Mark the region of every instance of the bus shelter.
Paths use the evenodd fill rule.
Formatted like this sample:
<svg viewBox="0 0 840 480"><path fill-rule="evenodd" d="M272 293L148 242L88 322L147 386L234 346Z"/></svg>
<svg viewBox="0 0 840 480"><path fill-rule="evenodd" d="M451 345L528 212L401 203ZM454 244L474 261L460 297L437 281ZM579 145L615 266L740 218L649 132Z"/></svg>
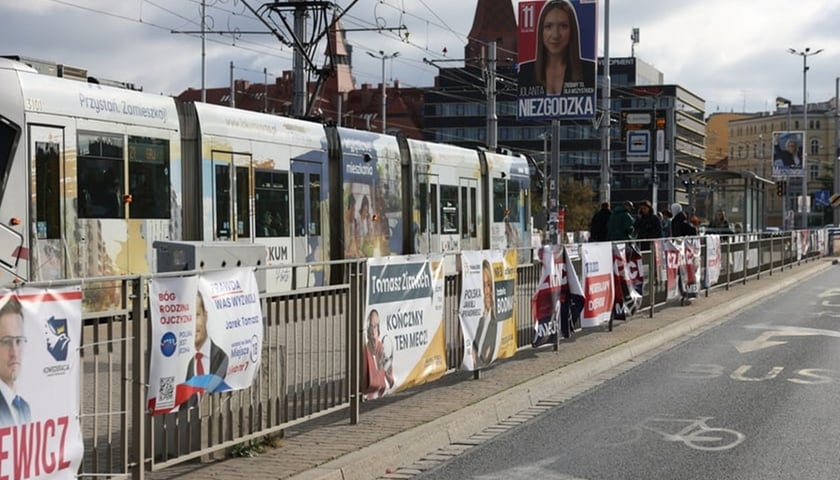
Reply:
<svg viewBox="0 0 840 480"><path fill-rule="evenodd" d="M774 185L773 181L761 177L749 171L712 170L701 172L696 172L689 175L690 186L689 200L694 208L694 214L698 216L702 225L708 225L719 211L723 210L734 233L763 231L767 223L767 212L766 193L768 185ZM714 229L706 229L711 233L726 233L712 231Z"/></svg>

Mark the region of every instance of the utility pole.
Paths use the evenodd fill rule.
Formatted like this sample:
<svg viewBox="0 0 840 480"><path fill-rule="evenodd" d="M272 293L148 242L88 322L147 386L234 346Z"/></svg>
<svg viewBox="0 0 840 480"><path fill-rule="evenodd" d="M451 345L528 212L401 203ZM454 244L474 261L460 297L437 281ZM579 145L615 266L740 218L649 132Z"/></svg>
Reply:
<svg viewBox="0 0 840 480"><path fill-rule="evenodd" d="M488 46L488 59L486 68L487 94L487 144L489 149L495 151L498 146L497 136L498 128L498 119L496 103L496 74L497 52L497 45L495 41L491 41Z"/></svg>
<svg viewBox="0 0 840 480"><path fill-rule="evenodd" d="M835 155L833 161L834 168L833 172L834 182L834 189L833 194L840 193L840 77L836 77L835 82L835 101L834 105L835 113ZM840 225L840 208L833 208L833 224L835 227Z"/></svg>
<svg viewBox="0 0 840 480"><path fill-rule="evenodd" d="M605 9L604 18L604 62L601 93L602 95L602 105L603 115L601 119L602 139L602 150L601 169L600 173L601 179L600 197L602 202L610 202L610 148L611 126L611 105L610 101L611 93L610 62L609 44L610 14L610 0L604 0Z"/></svg>
<svg viewBox="0 0 840 480"><path fill-rule="evenodd" d="M395 52L387 56L381 49L378 56L368 51L367 54L372 57L381 60L381 125L382 133L386 133L387 96L385 70L385 62L386 60L395 58L399 56L399 52Z"/></svg>
<svg viewBox="0 0 840 480"><path fill-rule="evenodd" d="M809 172L808 173L807 161L809 146L807 135L808 131L808 115L807 92L807 73L808 69L807 62L807 57L821 53L822 49L811 52L809 48L805 47L804 51L798 51L792 48L787 49L789 53L802 56L803 60L803 123L802 168L803 173L802 180L802 201L801 205L802 215L802 221L801 228L807 229L808 225L809 210L810 210L807 199L808 193L807 189Z"/></svg>
<svg viewBox="0 0 840 480"><path fill-rule="evenodd" d="M293 90L292 115L299 118L306 115L307 80L308 76L305 71L304 60L304 52L298 48L293 49ZM305 2L297 0L288 0L292 3L297 3L294 9L293 32L294 37L298 39L305 39L306 31L306 16L307 12Z"/></svg>

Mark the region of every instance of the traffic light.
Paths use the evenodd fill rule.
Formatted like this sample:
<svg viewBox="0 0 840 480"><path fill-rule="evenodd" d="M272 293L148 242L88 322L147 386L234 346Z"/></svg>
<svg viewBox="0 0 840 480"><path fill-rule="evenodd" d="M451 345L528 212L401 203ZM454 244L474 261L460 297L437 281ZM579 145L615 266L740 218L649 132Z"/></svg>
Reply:
<svg viewBox="0 0 840 480"><path fill-rule="evenodd" d="M777 190L776 188L777 196L781 197L785 195L786 191L786 185L787 187L786 181L777 181L776 184Z"/></svg>

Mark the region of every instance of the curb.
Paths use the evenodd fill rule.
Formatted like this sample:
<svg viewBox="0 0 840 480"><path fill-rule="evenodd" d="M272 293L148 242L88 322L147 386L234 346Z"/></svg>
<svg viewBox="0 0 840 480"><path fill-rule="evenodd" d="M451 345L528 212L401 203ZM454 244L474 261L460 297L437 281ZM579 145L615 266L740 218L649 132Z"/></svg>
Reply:
<svg viewBox="0 0 840 480"><path fill-rule="evenodd" d="M473 435L570 388L583 381L661 346L718 321L725 321L726 317L773 293L777 292L831 267L832 262L822 262L814 266L773 283L767 288L752 292L694 314L652 332L612 347L551 372L547 373L423 425L406 431L292 477L293 480L367 480L385 475L387 469L408 465L450 444L462 442Z"/></svg>

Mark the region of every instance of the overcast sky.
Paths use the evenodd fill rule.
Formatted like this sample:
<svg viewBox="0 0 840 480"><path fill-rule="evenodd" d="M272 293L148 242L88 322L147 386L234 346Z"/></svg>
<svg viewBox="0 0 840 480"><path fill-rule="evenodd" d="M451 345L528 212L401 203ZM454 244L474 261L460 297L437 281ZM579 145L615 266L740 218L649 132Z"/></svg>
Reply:
<svg viewBox="0 0 840 480"><path fill-rule="evenodd" d="M610 15L610 57L630 56L632 27L640 28L640 42L636 47L636 56L663 71L666 83L678 84L705 99L707 113L774 110L776 96L783 96L801 105L803 92L803 57L787 53L788 48L825 51L808 58L808 99L812 102L833 98L836 78L840 75L840 37L837 33L840 4L837 0L761 0L612 0ZM201 0L0 0L0 54L28 56L88 69L91 75L135 83L148 92L177 94L189 87L201 87L201 42L198 35L171 31L200 31ZM347 32L348 42L354 45L354 73L358 83L380 83L382 63L364 52L400 53L398 59L386 62L386 80L398 79L405 86L432 86L436 69L422 59L462 59L477 0L358 0L343 19L345 29L407 26L400 32ZM272 77L292 68L291 49L270 36L247 33L267 30L238 0L206 0L207 24L210 29L221 32L236 30L242 35L209 34L206 43L206 87L228 86L231 60L235 66L235 77L262 83L264 68ZM246 0L255 9L269 0ZM603 55L603 23L599 35L599 53ZM323 63L323 48L317 48L316 63ZM339 7L348 8L353 0L337 0ZM278 16L274 16L281 32L287 32ZM604 0L599 3L603 20ZM456 62L437 65L457 66Z"/></svg>

